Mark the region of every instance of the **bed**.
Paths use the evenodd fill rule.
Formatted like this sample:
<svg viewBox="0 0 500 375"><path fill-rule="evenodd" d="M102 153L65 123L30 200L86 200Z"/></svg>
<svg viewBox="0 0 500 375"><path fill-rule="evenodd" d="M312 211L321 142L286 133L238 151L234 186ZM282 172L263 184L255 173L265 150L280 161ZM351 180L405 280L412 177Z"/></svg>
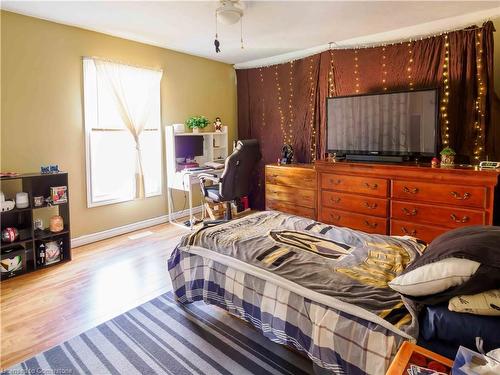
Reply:
<svg viewBox="0 0 500 375"><path fill-rule="evenodd" d="M403 340L415 341L418 335L417 312L415 306L387 286L387 282L396 276L425 249L425 245L412 238L368 234L350 229L331 226L308 219L272 211L264 211L222 224L206 226L184 237L173 252L168 262L175 297L181 305L201 300L213 304L250 323L272 341L286 345L304 353L320 368L338 374L384 374Z"/></svg>

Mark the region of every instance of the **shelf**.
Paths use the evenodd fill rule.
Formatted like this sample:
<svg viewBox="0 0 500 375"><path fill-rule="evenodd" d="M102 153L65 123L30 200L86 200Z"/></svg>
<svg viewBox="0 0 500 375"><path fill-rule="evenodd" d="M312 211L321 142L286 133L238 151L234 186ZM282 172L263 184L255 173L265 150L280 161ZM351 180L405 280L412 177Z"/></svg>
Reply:
<svg viewBox="0 0 500 375"><path fill-rule="evenodd" d="M37 173L19 174L14 176L4 176L0 177L0 180L10 180L26 178L37 177L54 176L63 175L67 175L67 172L61 172L57 173L49 173L45 174Z"/></svg>
<svg viewBox="0 0 500 375"><path fill-rule="evenodd" d="M224 135L228 133L224 132L201 132L197 133L188 132L184 133L174 133L174 136L195 136L212 135Z"/></svg>
<svg viewBox="0 0 500 375"><path fill-rule="evenodd" d="M21 239L11 243L0 243L2 257L7 256L13 252L18 250L24 249L26 258L26 265L25 272L13 275L12 277L36 271L39 268L45 268L68 262L72 259L71 252L69 202L48 205L45 201L40 207L34 207L33 197L41 196L46 197L50 191L50 187L57 186L64 186L68 187L68 174L64 172L50 174L32 173L1 177L2 184L8 180L22 180L22 189L30 196L30 207L20 209L17 207L10 211L1 212L2 229L6 227L14 227L18 228ZM49 229L32 231L34 210L58 206L64 206L58 209L59 213L63 218L65 225L62 231L55 233L51 233ZM62 250L64 255L64 260L47 266L36 267L36 250L37 241L52 241L54 240L61 241L63 244ZM3 275L0 278L3 281L8 278ZM28 228L26 226L28 220L29 222ZM41 214L45 212L36 212Z"/></svg>
<svg viewBox="0 0 500 375"><path fill-rule="evenodd" d="M24 244L25 243L30 242L34 239L31 238L27 238L29 239L19 240L10 243L2 242L0 245L0 247L2 250L8 248Z"/></svg>
<svg viewBox="0 0 500 375"><path fill-rule="evenodd" d="M60 236L66 234L70 233L69 232L68 228L65 226L63 230L59 232L52 232L48 229L41 230L35 231L35 240L43 240L51 238Z"/></svg>
<svg viewBox="0 0 500 375"><path fill-rule="evenodd" d="M48 268L62 264L70 261L70 259L66 259L66 258L64 259L54 263L52 263L48 265L37 265L36 268L37 270L42 269Z"/></svg>
<svg viewBox="0 0 500 375"><path fill-rule="evenodd" d="M11 210L7 211L2 211L1 214L4 215L2 214L18 213L22 212L29 211L33 208L29 207L26 207L28 208L15 208Z"/></svg>
<svg viewBox="0 0 500 375"><path fill-rule="evenodd" d="M63 202L65 203L51 204L52 205L45 204L41 206L35 207L33 207L33 210L38 209L48 208L60 206L64 206L68 204L68 202Z"/></svg>

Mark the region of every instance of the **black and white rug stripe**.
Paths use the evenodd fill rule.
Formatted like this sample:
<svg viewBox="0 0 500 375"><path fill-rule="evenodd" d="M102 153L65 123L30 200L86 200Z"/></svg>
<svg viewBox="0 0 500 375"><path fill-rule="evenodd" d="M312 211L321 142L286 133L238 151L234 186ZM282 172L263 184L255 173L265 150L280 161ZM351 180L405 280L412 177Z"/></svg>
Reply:
<svg viewBox="0 0 500 375"><path fill-rule="evenodd" d="M175 302L171 293L169 292L73 338L66 342L6 370L3 374L101 374L170 374L174 375L193 374L313 374L313 368L310 361L300 355L272 342L248 325L229 315L219 308L199 303L181 306Z"/></svg>

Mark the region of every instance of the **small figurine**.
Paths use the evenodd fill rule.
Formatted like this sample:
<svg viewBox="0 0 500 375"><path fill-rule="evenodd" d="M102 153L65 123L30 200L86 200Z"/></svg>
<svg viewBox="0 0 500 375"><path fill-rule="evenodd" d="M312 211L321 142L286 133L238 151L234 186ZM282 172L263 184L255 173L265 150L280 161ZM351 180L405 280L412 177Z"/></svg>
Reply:
<svg viewBox="0 0 500 375"><path fill-rule="evenodd" d="M336 163L334 162L336 162L336 158L337 156L335 152L333 153L328 153L328 158L326 159L330 162Z"/></svg>
<svg viewBox="0 0 500 375"><path fill-rule="evenodd" d="M294 152L292 146L288 144L284 144L282 148L282 151L281 164L292 164Z"/></svg>
<svg viewBox="0 0 500 375"><path fill-rule="evenodd" d="M440 153L441 157L441 166L444 167L453 166L454 164L454 160L456 153L453 149L449 147L445 147Z"/></svg>
<svg viewBox="0 0 500 375"><path fill-rule="evenodd" d="M435 168L439 166L439 159L435 157L431 160L431 165L434 169Z"/></svg>
<svg viewBox="0 0 500 375"><path fill-rule="evenodd" d="M216 117L214 124L215 133L216 132L222 132L222 123L220 117Z"/></svg>

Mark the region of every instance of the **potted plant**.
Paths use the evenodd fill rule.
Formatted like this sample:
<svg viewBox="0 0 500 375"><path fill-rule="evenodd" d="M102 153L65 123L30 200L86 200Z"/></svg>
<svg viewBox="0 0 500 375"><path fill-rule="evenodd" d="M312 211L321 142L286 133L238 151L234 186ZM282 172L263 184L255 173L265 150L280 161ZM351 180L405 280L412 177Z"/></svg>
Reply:
<svg viewBox="0 0 500 375"><path fill-rule="evenodd" d="M453 149L449 147L445 147L440 153L441 157L441 166L453 166L454 164L454 160L456 153Z"/></svg>
<svg viewBox="0 0 500 375"><path fill-rule="evenodd" d="M202 129L206 127L210 122L206 117L202 116L191 116L186 122L186 124L188 128L192 129L193 133L198 133L200 128L201 129Z"/></svg>

